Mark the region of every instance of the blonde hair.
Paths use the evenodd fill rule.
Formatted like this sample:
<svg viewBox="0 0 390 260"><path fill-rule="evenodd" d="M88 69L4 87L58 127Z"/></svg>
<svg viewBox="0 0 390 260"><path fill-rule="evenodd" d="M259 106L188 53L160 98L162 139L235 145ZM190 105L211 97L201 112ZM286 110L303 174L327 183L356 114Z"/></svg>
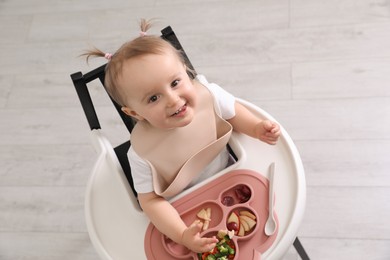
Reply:
<svg viewBox="0 0 390 260"><path fill-rule="evenodd" d="M152 20L141 19L140 24L141 33L139 37L125 43L113 54L109 54L102 51L97 48L96 47L83 53L81 56L86 56L87 63L90 57L106 57L109 61L106 66L105 71L105 80L104 84L109 95L121 106L126 106L125 96L122 91L124 91L119 87L118 80L121 74L124 62L130 59L149 54L164 54L171 51L176 54L184 65L185 61L180 51L179 51L167 41L158 36L152 35L148 35L147 32L152 26ZM192 75L192 71L188 70L189 75Z"/></svg>

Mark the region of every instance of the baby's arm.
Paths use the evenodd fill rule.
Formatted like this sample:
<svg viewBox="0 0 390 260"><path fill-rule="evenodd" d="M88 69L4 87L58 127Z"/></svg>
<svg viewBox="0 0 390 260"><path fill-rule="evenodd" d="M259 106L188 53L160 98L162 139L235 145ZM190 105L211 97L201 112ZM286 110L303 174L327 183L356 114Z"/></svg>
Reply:
<svg viewBox="0 0 390 260"><path fill-rule="evenodd" d="M236 113L234 117L228 120L232 125L234 130L236 131L261 140L262 141L272 145L276 144L280 135L280 128L278 124L269 120L262 120L256 116L245 107L241 104L235 101L235 111Z"/></svg>
<svg viewBox="0 0 390 260"><path fill-rule="evenodd" d="M174 207L165 199L152 192L148 193L142 193L138 194L138 199L143 210L157 229L175 242L183 245L195 252L206 252L213 249L218 241L216 238L201 238L199 233L203 225L199 222L193 224L189 227L187 227Z"/></svg>

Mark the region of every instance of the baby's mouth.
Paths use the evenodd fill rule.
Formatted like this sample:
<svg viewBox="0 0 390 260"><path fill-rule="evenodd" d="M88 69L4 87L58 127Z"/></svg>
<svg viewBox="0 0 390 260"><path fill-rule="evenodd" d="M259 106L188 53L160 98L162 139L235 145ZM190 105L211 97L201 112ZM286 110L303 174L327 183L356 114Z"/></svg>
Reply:
<svg viewBox="0 0 390 260"><path fill-rule="evenodd" d="M183 105L183 106L179 108L176 112L171 115L171 116L175 116L179 114L181 112L186 109L186 104Z"/></svg>

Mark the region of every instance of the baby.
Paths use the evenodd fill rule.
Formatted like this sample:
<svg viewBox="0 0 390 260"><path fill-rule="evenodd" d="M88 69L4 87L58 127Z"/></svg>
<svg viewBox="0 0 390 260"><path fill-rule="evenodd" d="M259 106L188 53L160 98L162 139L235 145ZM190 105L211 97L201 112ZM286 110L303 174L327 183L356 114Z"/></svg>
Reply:
<svg viewBox="0 0 390 260"><path fill-rule="evenodd" d="M130 136L131 145L128 155L135 187L138 194L138 200L144 212L157 229L171 239L195 252L206 252L212 250L218 240L214 237L210 238L200 237L202 223L197 223L187 226L173 206L166 200L194 184L211 176L226 167L229 162L229 155L226 146L232 130L245 134L272 145L277 143L280 133L280 126L274 122L260 119L235 100L234 96L224 90L217 85L208 83L204 76L197 75L187 67L181 54L168 42L157 36L148 35L147 32L151 25L149 21L141 20L141 36L123 44L113 55L95 49L85 54L88 58L92 56L106 57L109 61L106 68L105 85L112 98L121 106L124 113L138 120Z"/></svg>

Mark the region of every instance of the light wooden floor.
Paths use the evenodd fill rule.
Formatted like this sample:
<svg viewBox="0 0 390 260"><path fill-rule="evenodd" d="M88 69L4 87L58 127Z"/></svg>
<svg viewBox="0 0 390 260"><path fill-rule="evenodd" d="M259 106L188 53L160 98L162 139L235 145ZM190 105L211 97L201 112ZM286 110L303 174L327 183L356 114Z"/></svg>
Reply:
<svg viewBox="0 0 390 260"><path fill-rule="evenodd" d="M89 142L87 124L68 74L81 70L86 72L105 61L101 60L92 61L89 67L77 56L91 44L108 51L115 51L122 42L138 34L137 24L138 18L161 17L154 33L169 24L174 28L197 70L238 96L247 99L268 111L285 127L295 141L301 153L307 176L308 191L307 210L299 234L301 240L312 259L365 259L386 260L390 258L390 0L297 0L209 1L147 0L141 1L119 0L91 0L87 1L65 0L2 0L0 4L0 235L0 259L79 260L98 259L90 243L84 222L83 203L86 182L95 159L95 154ZM100 91L96 89L97 105L113 141L119 140L117 132L123 132L121 125L115 120L109 104ZM299 259L293 249L283 259Z"/></svg>

